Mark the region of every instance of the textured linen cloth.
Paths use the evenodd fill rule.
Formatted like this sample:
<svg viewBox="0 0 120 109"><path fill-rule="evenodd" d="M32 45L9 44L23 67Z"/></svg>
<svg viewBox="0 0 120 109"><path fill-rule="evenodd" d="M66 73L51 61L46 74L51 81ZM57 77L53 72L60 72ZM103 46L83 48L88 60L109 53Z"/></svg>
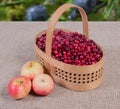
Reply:
<svg viewBox="0 0 120 109"><path fill-rule="evenodd" d="M90 38L91 38L101 45L104 49L105 57L105 63L104 80L100 87L96 88L96 89L84 92L78 92L70 90L61 86L57 84L55 84L55 88L53 92L47 96L43 97L38 96L31 94L29 94L26 98L19 100L15 100L11 98L8 94L7 89L8 82L15 76L20 74L20 70L23 64L27 61L31 60L35 60L35 55L34 51L33 42L35 35L39 32L45 29L47 29L48 23L49 22L0 22L0 109L120 109L120 22L89 22L89 28ZM59 22L57 26L61 28L65 28L82 33L82 23L80 22Z"/></svg>

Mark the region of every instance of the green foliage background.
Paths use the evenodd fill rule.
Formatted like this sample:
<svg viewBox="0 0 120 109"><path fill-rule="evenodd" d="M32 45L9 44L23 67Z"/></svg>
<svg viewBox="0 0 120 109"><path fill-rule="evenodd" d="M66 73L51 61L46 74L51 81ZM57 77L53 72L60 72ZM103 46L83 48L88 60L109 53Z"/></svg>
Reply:
<svg viewBox="0 0 120 109"><path fill-rule="evenodd" d="M46 8L49 15L48 19L47 19L48 21L50 17L55 10L61 5L65 3L73 3L73 0L55 0L55 3L53 3L53 0L0 0L0 20L3 21L25 21L25 17L26 11L28 7L41 4L45 5ZM101 3L95 7L95 8L92 13L88 14L88 19L91 21L120 21L120 0L99 0ZM60 20L65 21L69 20L68 19L68 15L70 14L71 10L70 8L66 13L61 16ZM79 20L79 18L78 16L75 20L75 21Z"/></svg>

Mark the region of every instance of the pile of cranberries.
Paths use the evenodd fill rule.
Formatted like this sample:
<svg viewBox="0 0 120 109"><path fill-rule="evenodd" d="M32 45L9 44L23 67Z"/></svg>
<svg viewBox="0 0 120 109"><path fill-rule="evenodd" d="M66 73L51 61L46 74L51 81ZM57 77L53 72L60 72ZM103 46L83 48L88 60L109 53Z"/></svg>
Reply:
<svg viewBox="0 0 120 109"><path fill-rule="evenodd" d="M97 62L102 58L103 54L101 50L96 44L94 41L87 38L84 35L80 34L76 33L78 32L65 32L61 30L58 30L54 31L52 42L52 57L58 60L68 64L77 65L89 65L93 64ZM45 32L41 37L37 38L37 39L36 43L39 48L43 51L45 51L46 34Z"/></svg>

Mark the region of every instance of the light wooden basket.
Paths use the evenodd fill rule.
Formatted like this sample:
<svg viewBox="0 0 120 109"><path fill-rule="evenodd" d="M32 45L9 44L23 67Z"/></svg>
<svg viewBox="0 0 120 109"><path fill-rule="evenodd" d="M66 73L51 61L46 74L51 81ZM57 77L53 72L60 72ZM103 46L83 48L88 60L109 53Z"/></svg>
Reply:
<svg viewBox="0 0 120 109"><path fill-rule="evenodd" d="M81 7L71 4L64 4L55 11L51 18L50 22L48 26L48 29L41 32L37 34L34 40L34 46L36 54L37 59L45 68L48 73L53 77L54 81L60 84L61 85L73 90L80 91L85 91L93 89L99 86L103 80L103 72L104 58L104 54L100 61L92 65L90 65L80 66L67 64L60 61L56 60L55 59L51 57L52 39L53 33L55 29L55 26L59 18L65 10L69 8L74 7L78 9L81 15L83 24L83 33L87 38L88 36L88 23L87 16L85 12ZM45 52L44 52L37 47L36 42L36 40L39 36L40 38L43 33L47 33L46 40L46 45ZM63 29L61 30L69 32L68 31L70 30ZM103 52L102 48L97 44L100 48L102 51Z"/></svg>

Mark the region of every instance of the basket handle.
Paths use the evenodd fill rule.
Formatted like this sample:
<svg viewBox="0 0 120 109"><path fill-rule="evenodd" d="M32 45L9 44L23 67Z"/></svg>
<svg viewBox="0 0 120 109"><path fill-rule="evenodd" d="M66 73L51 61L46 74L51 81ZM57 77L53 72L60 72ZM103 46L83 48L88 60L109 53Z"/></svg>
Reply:
<svg viewBox="0 0 120 109"><path fill-rule="evenodd" d="M88 33L89 35L88 30L88 21L87 16L84 10L82 10L84 9L76 5L70 4L65 4L61 6L60 6L53 14L50 20L50 24L49 22L46 38L46 47L45 51L48 56L51 56L51 50L52 46L51 48L52 44L52 38L55 27L56 24L60 17L64 12L65 10L69 8L74 7L78 9L81 15L83 24L83 33L87 38L89 36Z"/></svg>

